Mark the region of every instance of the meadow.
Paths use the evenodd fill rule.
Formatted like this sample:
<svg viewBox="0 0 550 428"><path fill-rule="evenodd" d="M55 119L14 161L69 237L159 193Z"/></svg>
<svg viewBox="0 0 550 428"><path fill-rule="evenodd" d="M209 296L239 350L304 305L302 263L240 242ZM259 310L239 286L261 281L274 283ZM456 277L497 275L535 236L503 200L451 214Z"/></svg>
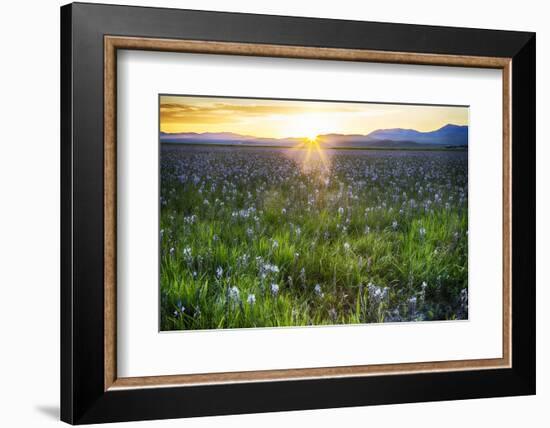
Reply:
<svg viewBox="0 0 550 428"><path fill-rule="evenodd" d="M163 144L161 148L160 249L160 330L183 330L451 320L468 318L468 151L421 151L325 150L321 153L279 148L210 147L179 144Z"/></svg>

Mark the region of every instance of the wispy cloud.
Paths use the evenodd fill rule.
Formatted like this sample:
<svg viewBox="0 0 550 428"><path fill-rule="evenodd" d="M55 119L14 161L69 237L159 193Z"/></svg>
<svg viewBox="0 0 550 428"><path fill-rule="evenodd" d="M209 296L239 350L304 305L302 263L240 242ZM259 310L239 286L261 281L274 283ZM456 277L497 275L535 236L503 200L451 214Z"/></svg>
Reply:
<svg viewBox="0 0 550 428"><path fill-rule="evenodd" d="M296 101L257 99L221 98L178 96L162 96L160 102L160 114L161 130L167 132L234 132L242 134L271 137L298 137L320 133L366 133L377 128L404 127L427 130L434 129L447 123L467 124L468 115L467 108L384 104Z"/></svg>

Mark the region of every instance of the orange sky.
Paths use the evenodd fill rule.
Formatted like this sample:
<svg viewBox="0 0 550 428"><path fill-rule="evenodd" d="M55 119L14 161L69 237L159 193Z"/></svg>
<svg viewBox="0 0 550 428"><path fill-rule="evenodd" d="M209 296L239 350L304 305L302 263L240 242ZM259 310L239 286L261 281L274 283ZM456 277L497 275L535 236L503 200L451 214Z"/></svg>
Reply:
<svg viewBox="0 0 550 428"><path fill-rule="evenodd" d="M468 125L468 107L428 106L333 102L289 101L262 99L217 98L178 96L160 96L160 131L173 133L180 132L231 132L259 137L281 138L288 137L303 137L314 138L318 135L330 133L349 134L367 134L376 129L393 128L410 128L422 131L430 131L450 123L461 125Z"/></svg>

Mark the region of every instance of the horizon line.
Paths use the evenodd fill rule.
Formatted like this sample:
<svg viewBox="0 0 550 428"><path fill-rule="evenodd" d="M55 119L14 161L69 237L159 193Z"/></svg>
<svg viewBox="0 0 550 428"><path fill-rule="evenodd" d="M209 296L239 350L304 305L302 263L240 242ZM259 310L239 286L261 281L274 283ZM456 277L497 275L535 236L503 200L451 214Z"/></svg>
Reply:
<svg viewBox="0 0 550 428"><path fill-rule="evenodd" d="M246 137L260 139L274 139L278 140L299 139L309 140L308 136L296 136L274 137L261 137L253 135L236 133L237 132L226 131L210 132L212 131L198 132L191 131L185 132L166 132L159 129L159 134L171 135L194 134L200 135L209 134L230 134L237 135L241 137ZM336 135L345 137L350 136L368 137L370 135L375 132L382 131L396 130L413 131L423 134L425 134L437 131L449 126L461 127L469 127L469 124L464 125L460 125L453 123L448 123L440 127L427 131L422 131L412 128L403 128L399 127L393 128L380 128L372 131L367 134L359 134L355 133L351 134L344 134L336 132L325 133L317 135L316 138L332 135Z"/></svg>

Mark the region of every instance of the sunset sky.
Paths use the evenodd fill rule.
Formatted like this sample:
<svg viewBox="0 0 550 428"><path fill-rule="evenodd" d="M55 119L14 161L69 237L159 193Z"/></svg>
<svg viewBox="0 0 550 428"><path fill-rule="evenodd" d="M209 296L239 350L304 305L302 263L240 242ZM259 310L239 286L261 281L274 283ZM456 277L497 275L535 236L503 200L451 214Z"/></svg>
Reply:
<svg viewBox="0 0 550 428"><path fill-rule="evenodd" d="M421 131L432 131L449 123L460 125L468 125L468 107L417 106L409 105L331 102L289 101L258 99L218 98L178 96L160 96L160 128L162 132L174 133L185 132L232 132L244 135L275 138L294 137L314 138L318 135L331 133L348 134L367 134L377 129L396 128L409 128Z"/></svg>

